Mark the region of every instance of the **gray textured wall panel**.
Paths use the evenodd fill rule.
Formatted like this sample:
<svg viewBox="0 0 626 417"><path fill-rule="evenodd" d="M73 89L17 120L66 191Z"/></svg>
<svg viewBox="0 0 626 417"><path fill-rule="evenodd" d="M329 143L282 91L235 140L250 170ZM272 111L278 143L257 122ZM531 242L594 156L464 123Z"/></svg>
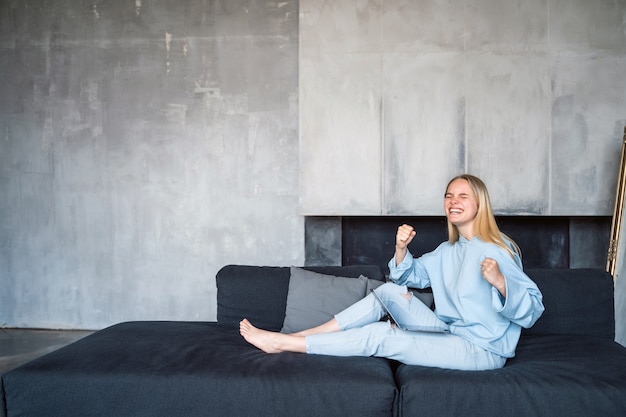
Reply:
<svg viewBox="0 0 626 417"><path fill-rule="evenodd" d="M381 93L382 60L380 54L380 24L381 0L364 3L304 0L300 2L300 95L300 213L305 214L381 214Z"/></svg>
<svg viewBox="0 0 626 417"><path fill-rule="evenodd" d="M466 37L466 30L464 25L465 15L465 7L460 7L459 1L425 1L403 0L385 0L382 15L382 50L388 53L413 52L420 53L446 51L463 51Z"/></svg>
<svg viewBox="0 0 626 417"><path fill-rule="evenodd" d="M489 185L494 211L507 214L547 214L549 152L550 102L548 62L546 54L499 54L487 52L468 55L466 62L467 70L467 99L466 103L468 160L467 171L479 176Z"/></svg>
<svg viewBox="0 0 626 417"><path fill-rule="evenodd" d="M298 139L297 134L298 2L262 3L239 0L224 2L106 2L102 3L9 1L0 4L0 133L0 192L4 197L0 204L1 260L0 326L99 328L125 319L215 319L215 272L226 263L244 263L288 265L304 263L303 219L298 213Z"/></svg>
<svg viewBox="0 0 626 417"><path fill-rule="evenodd" d="M300 68L301 125L300 138L300 181L302 185L300 193L301 214L314 214L319 210L324 214L360 215L365 214L372 215L381 214L381 131L381 100L380 83L381 65L380 56L376 54L328 55L315 58L302 57Z"/></svg>
<svg viewBox="0 0 626 417"><path fill-rule="evenodd" d="M521 2L513 1L473 0L465 0L463 4L464 8L464 20L462 24L465 29L465 50L470 51L484 50L482 51L517 52L544 50L548 47L547 37L549 20L548 7L549 0L529 0Z"/></svg>
<svg viewBox="0 0 626 417"><path fill-rule="evenodd" d="M451 177L464 171L465 163L465 104L463 76L463 55L456 52L449 53L405 54L386 54L384 66L395 70L386 71L384 101L384 161L384 215L441 215L443 211L442 204L445 187Z"/></svg>
<svg viewBox="0 0 626 417"><path fill-rule="evenodd" d="M555 47L566 48L599 50L608 49L623 49L626 35L624 28L624 22L626 3L622 0L600 0L592 2L584 0L549 0L550 32L550 44Z"/></svg>
<svg viewBox="0 0 626 417"><path fill-rule="evenodd" d="M464 170L479 175L490 183L495 210L500 214L567 215L610 215L616 179L621 130L626 121L626 92L619 82L626 67L625 1L594 2L533 0L525 2L500 2L492 0L468 0L461 2L391 0L365 3L304 1L301 16L301 53L312 59L329 54L334 59L318 59L316 71L301 70L301 142L309 146L308 108L315 107L316 131L332 136L336 131L346 138L361 136L359 130L345 131L351 122L342 121L338 130L333 117L339 107L350 105L342 95L338 99L330 92L340 90L347 77L356 72L355 87L364 74L349 64L342 68L342 62L354 62L353 54L379 55L383 63L380 78L382 101L381 156L382 214L439 214L439 190L442 179ZM333 175L324 180L307 172L312 167L321 167L327 156L327 147L317 154L311 148L302 167L301 192L326 189L329 195L341 194L348 177L337 183ZM354 208L376 207L378 196L371 192L369 201L330 207L322 198L304 200L304 211L311 214L371 214ZM325 98L323 107L319 98L310 104L309 93L318 84L307 79L329 70L322 65L330 65L333 74L347 74L324 78ZM368 110L355 107L341 115L359 121L369 118ZM411 182L412 176L426 177L412 165L415 156L433 182ZM438 94L450 93L452 97L438 97L431 108L424 106L420 99ZM416 64L428 54L441 54L426 64ZM370 86L376 82L369 78L361 88L374 93ZM459 53L460 59L450 59L446 53ZM341 154L332 163L341 167ZM352 165L346 152L345 166ZM346 25L337 25L343 16ZM443 83L450 91L441 90Z"/></svg>
<svg viewBox="0 0 626 417"><path fill-rule="evenodd" d="M319 0L299 0L300 12L300 57L312 57L330 53L366 53L379 52L381 47L380 26L380 18L383 7L383 0L353 1Z"/></svg>
<svg viewBox="0 0 626 417"><path fill-rule="evenodd" d="M554 98L552 115L553 121L552 144L552 210L554 214L596 214L611 215L613 211L621 145L619 138L626 123L626 89L616 85L623 76L626 65L626 49L617 54L600 51L591 53L563 52L554 56L553 71L553 84Z"/></svg>
<svg viewBox="0 0 626 417"><path fill-rule="evenodd" d="M342 265L342 217L314 217L310 216L305 218L305 240L306 266Z"/></svg>

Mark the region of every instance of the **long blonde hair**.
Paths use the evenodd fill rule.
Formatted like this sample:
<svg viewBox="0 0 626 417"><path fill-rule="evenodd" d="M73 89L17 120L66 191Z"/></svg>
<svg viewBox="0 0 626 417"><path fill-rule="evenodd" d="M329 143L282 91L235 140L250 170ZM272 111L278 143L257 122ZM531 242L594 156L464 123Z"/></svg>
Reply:
<svg viewBox="0 0 626 417"><path fill-rule="evenodd" d="M478 209L476 217L474 221L474 235L481 239L482 241L495 244L503 249L515 259L515 255L521 256L521 251L517 244L508 236L500 231L498 227L493 213L487 188L483 181L477 177L469 174L462 174L451 179L446 188L446 192L453 181L461 179L467 181L472 189L477 200ZM459 240L460 234L457 227L448 220L448 239L450 243L454 243Z"/></svg>

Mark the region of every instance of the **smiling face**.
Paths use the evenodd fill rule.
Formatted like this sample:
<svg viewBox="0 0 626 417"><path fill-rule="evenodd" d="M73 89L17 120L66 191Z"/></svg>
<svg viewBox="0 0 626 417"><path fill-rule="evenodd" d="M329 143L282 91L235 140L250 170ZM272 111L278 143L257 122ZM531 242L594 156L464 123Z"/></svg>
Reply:
<svg viewBox="0 0 626 417"><path fill-rule="evenodd" d="M473 238L473 224L478 212L478 205L477 198L468 181L464 179L456 179L450 183L446 191L444 199L444 211L449 221L458 228L460 234L469 239Z"/></svg>

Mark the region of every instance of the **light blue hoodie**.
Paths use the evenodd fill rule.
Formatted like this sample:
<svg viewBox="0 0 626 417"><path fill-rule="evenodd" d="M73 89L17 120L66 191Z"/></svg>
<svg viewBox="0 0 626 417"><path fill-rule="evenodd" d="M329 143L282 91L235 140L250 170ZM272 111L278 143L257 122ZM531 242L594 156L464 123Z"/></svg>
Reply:
<svg viewBox="0 0 626 417"><path fill-rule="evenodd" d="M436 308L435 312L441 320L449 324L451 333L462 337L490 352L509 358L514 356L522 327L527 328L532 326L544 311L541 292L536 285L523 271L520 256L513 257L497 245L484 242L477 237L470 240L461 237L456 243L443 242L437 249L416 259L408 252L401 264L396 265L395 258L389 262L390 279L397 284L415 288L432 288ZM487 257L496 260L506 282L506 298L502 297L499 292L484 279L481 272L481 262Z"/></svg>

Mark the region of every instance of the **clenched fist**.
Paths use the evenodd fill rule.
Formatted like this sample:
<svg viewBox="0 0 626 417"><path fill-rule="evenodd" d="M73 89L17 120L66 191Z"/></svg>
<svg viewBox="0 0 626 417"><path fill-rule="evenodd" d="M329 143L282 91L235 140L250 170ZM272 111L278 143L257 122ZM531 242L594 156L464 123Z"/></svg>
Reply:
<svg viewBox="0 0 626 417"><path fill-rule="evenodd" d="M396 237L396 245L397 249L401 249L402 250L407 248L407 246L412 240L416 234L415 230L411 225L404 224L400 226L399 225Z"/></svg>

